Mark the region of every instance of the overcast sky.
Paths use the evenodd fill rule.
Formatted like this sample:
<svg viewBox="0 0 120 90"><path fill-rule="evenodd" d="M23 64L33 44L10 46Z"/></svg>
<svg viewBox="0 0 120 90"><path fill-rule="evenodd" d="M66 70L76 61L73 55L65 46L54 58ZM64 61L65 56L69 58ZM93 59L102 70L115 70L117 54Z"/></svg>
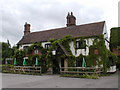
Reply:
<svg viewBox="0 0 120 90"><path fill-rule="evenodd" d="M0 23L2 27L1 30L2 36L0 36L0 41L2 41L6 42L7 40L7 38L10 42L10 44L15 45L21 39L23 35L25 21L31 24L31 32L46 30L56 28L65 27L66 25L66 19L67 13L72 11L74 15L76 18L77 25L85 24L90 23L102 21L106 21L106 24L108 32L110 31L110 28L119 26L118 25L118 1L120 0L1 0L0 3L1 4L0 11Z"/></svg>

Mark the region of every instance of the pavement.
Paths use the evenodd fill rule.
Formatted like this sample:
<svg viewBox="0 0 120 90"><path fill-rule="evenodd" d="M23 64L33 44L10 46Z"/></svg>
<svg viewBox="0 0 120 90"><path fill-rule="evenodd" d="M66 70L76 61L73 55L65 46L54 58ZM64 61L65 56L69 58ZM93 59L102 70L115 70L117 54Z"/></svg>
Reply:
<svg viewBox="0 0 120 90"><path fill-rule="evenodd" d="M62 77L61 77L58 75L44 75L40 76L34 75L30 75L14 74L7 74L3 73L2 76L2 88L118 88L118 73L113 74L110 76L106 76L102 77L99 79L92 79L78 78Z"/></svg>

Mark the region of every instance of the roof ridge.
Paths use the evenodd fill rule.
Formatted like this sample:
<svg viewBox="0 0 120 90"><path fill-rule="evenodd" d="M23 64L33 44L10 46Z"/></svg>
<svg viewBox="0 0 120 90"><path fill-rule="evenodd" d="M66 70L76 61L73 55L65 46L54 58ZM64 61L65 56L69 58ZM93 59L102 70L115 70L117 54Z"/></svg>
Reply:
<svg viewBox="0 0 120 90"><path fill-rule="evenodd" d="M43 32L50 31L58 29L62 29L67 28L69 27L60 27L62 28L57 28L45 30L32 32L29 34L36 33ZM76 27L81 26L93 24L102 23L106 21L101 21L99 22L90 23L78 25L77 24ZM75 27L76 26L71 26L71 27Z"/></svg>
<svg viewBox="0 0 120 90"><path fill-rule="evenodd" d="M89 23L78 25L76 26L88 25L93 24L104 23L106 22L104 21L98 21L100 22Z"/></svg>
<svg viewBox="0 0 120 90"><path fill-rule="evenodd" d="M43 32L50 31L58 29L63 29L67 27L63 27L61 28L57 28L45 30L32 32L30 33L36 33Z"/></svg>

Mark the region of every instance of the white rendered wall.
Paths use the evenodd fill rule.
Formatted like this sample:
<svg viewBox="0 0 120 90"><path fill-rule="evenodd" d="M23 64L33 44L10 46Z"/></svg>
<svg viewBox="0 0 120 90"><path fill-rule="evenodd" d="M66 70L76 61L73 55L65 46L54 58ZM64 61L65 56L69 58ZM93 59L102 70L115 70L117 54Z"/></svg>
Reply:
<svg viewBox="0 0 120 90"><path fill-rule="evenodd" d="M104 38L108 40L109 42L108 33L106 28L106 24L104 24L103 31ZM109 44L105 39L105 44L107 49L109 49ZM105 35L105 33L106 33L106 34Z"/></svg>
<svg viewBox="0 0 120 90"><path fill-rule="evenodd" d="M45 44L50 44L52 42L42 42L42 47L45 48Z"/></svg>
<svg viewBox="0 0 120 90"><path fill-rule="evenodd" d="M24 46L31 46L33 44L24 44L19 46L19 50L24 48ZM42 47L45 48L45 44L49 44L51 42L42 42Z"/></svg>
<svg viewBox="0 0 120 90"><path fill-rule="evenodd" d="M116 72L116 66L111 66L107 71L108 72L112 72L110 73L115 72Z"/></svg>
<svg viewBox="0 0 120 90"><path fill-rule="evenodd" d="M95 39L92 38L88 38L90 39L85 39L87 47L85 48L87 49L77 49L75 53L75 49L74 42L72 42L68 45L70 45L70 49L72 53L75 57L77 57L81 54L86 56L89 55L89 46L92 45L93 45L93 40ZM75 40L78 41L80 39Z"/></svg>
<svg viewBox="0 0 120 90"><path fill-rule="evenodd" d="M33 44L23 44L25 45L20 45L19 48L19 50L24 48L24 46L31 46Z"/></svg>

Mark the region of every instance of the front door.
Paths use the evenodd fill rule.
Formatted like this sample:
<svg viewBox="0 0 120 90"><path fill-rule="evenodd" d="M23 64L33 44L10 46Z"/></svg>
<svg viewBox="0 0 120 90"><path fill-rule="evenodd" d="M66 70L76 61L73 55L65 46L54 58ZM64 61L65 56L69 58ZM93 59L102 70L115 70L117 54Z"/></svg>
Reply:
<svg viewBox="0 0 120 90"><path fill-rule="evenodd" d="M59 61L55 59L53 61L53 74L60 74L60 72Z"/></svg>

